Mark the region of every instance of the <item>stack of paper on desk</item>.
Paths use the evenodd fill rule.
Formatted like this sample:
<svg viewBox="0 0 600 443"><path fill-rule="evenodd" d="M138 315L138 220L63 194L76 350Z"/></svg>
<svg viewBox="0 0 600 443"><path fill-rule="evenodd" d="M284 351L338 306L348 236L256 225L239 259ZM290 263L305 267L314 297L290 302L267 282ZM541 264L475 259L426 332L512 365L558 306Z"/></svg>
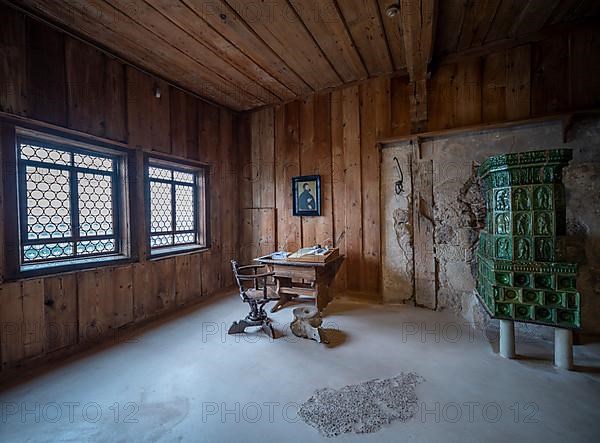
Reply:
<svg viewBox="0 0 600 443"><path fill-rule="evenodd" d="M324 248L313 247L309 248L303 248L288 256L287 258L289 261L293 261L314 262L323 263L338 256L339 254L339 249L337 248L330 249Z"/></svg>

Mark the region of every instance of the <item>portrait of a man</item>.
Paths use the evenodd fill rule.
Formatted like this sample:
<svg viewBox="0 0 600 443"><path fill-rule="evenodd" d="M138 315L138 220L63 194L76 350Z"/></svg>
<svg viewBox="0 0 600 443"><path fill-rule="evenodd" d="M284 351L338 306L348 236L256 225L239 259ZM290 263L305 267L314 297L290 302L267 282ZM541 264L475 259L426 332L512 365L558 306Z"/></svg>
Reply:
<svg viewBox="0 0 600 443"><path fill-rule="evenodd" d="M293 203L294 215L305 216L316 216L320 215L320 176L303 176L301 177L295 177L292 179Z"/></svg>
<svg viewBox="0 0 600 443"><path fill-rule="evenodd" d="M309 183L303 183L302 188L302 192L299 197L299 211L310 211L315 210L316 206L316 202L314 196L311 192L311 189Z"/></svg>

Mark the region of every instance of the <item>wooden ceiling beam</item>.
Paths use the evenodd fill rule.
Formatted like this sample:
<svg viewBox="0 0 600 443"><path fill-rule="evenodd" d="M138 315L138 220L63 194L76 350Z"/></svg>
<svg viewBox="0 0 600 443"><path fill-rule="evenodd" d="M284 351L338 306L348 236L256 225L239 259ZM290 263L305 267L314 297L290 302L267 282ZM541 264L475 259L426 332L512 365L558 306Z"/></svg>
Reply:
<svg viewBox="0 0 600 443"><path fill-rule="evenodd" d="M429 65L432 59L436 13L436 0L400 0L400 20L402 27L407 70L409 74L410 86L411 119L413 130L422 132L427 118L427 81L429 74Z"/></svg>

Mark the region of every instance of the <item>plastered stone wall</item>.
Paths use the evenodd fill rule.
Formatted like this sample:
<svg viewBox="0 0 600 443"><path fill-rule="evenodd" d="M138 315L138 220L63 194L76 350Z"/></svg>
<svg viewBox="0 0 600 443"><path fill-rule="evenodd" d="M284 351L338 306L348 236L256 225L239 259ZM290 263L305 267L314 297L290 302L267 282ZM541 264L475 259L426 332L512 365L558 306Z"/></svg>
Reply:
<svg viewBox="0 0 600 443"><path fill-rule="evenodd" d="M433 182L437 292L437 309L453 311L479 327L494 326L476 300L473 292L475 287L475 256L479 232L483 226L485 207L479 191L480 185L476 177L476 169L487 157L501 153L565 147L573 148L573 160L564 172L567 204L567 260L579 263L578 288L582 295L582 325L585 333L600 334L600 118L577 122L568 133L568 143L563 143L562 124L558 122L525 125L517 127L440 137L421 143L421 156L429 156L433 161ZM398 229L393 229L396 211L410 204L410 195L398 200L393 195L394 169L390 160L395 156L408 162L414 149L408 142L384 148L382 158L382 221L385 225L382 230L383 252L383 299L388 302L411 302L413 294L404 293L412 288L405 280L412 275L412 253L405 258L407 250L414 246L398 240ZM548 327L520 324L517 330L531 334L550 337L553 331ZM400 235L400 240L411 235Z"/></svg>

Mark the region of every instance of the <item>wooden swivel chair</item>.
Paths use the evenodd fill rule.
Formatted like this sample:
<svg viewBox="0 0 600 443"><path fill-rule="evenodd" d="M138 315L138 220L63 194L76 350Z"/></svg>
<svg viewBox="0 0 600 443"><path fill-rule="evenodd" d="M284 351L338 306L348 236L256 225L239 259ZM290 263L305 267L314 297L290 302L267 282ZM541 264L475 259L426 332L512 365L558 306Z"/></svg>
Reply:
<svg viewBox="0 0 600 443"><path fill-rule="evenodd" d="M228 331L229 334L243 333L248 326L261 326L262 329L269 337L274 338L274 331L271 322L263 308L268 302L278 300L279 298L273 289L267 285L267 279L275 274L271 272L257 274L257 270L265 267L265 265L255 265L239 266L236 260L232 260L231 262L234 275L240 291L240 296L244 302L249 304L250 310L249 314L242 320L233 322Z"/></svg>

